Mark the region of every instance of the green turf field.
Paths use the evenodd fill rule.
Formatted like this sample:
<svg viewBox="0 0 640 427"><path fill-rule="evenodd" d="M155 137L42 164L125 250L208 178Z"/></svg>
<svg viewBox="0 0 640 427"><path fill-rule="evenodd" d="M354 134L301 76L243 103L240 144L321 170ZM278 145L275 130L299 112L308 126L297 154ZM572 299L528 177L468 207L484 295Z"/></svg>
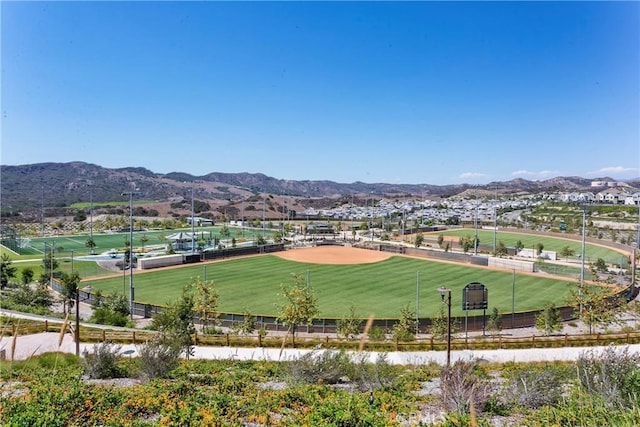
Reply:
<svg viewBox="0 0 640 427"><path fill-rule="evenodd" d="M45 245L55 245L57 254L64 256L70 256L72 250L76 256L89 254L89 248L85 245L89 237L88 233L83 235L63 236L57 236L41 238L33 238L27 239L28 246L21 249L21 257L30 258L40 258L45 251ZM230 234L224 237L220 233L222 226L213 227L199 227L195 230L198 237L205 239L213 237L224 240L235 238L238 243L244 239L253 240L262 233L262 229L257 229L233 227L228 227ZM106 252L113 248L123 250L129 239L129 232L102 234L93 233L93 239L97 246L93 249L97 253ZM165 238L170 235L181 231L190 233L190 228L181 229L154 231L137 231L133 233L133 246L140 249L143 245L142 236L146 237L145 247L169 243Z"/></svg>
<svg viewBox="0 0 640 427"><path fill-rule="evenodd" d="M557 252L559 260L565 259L560 256L561 251L566 245L574 251L574 256L568 258L574 260L579 258L582 250L582 245L581 241L572 240L553 237L497 231L496 236L496 243L501 241L508 247L515 247L517 241L520 240L525 248L534 249L539 242L544 245L544 250ZM608 263L613 263L618 264L622 262L624 268L628 267L628 261L627 256L607 247L585 243L585 260L588 262L595 262L598 258L602 258ZM461 237L468 236L473 238L476 235L474 229L460 229L435 232L425 233L425 237L433 237L437 238L438 235ZM478 229L478 238L481 245L493 245L494 235L493 230L488 230Z"/></svg>
<svg viewBox="0 0 640 427"><path fill-rule="evenodd" d="M436 316L442 304L437 288L443 285L452 289L452 315L459 316L464 314L461 308L463 287L473 281L479 281L489 288L489 308L497 307L501 312L510 313L512 296L512 273L493 271L466 266L400 257L394 257L378 263L353 265L335 265L302 263L284 260L274 255L231 260L134 275L135 300L156 304L165 304L178 298L184 285L193 277L198 276L211 280L220 292L220 311L241 312L246 308L255 314L277 314L277 306L282 303L281 284L293 284L292 274L310 278L310 284L317 295L322 317L343 317L352 303L363 317L373 314L377 317L398 317L401 307L408 305L412 311L416 306L417 272L420 272L420 317ZM558 305L564 304L569 293L576 285L568 282L516 274L515 310L521 311L539 308L549 301L553 301ZM82 282L104 293L113 293L128 292L128 276Z"/></svg>

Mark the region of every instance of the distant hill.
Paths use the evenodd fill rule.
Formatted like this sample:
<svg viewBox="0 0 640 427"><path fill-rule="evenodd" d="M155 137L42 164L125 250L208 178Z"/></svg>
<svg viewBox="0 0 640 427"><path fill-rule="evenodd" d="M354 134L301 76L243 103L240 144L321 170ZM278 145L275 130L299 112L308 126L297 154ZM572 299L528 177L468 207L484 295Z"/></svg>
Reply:
<svg viewBox="0 0 640 427"><path fill-rule="evenodd" d="M122 200L124 205L127 199L122 193L133 190L140 191L140 198L159 201L166 201L188 197L192 188L199 200L223 201L229 203L240 201L261 193L292 196L303 198L322 198L329 199L350 196L368 197L372 194L389 197L411 195L450 197L471 189L497 191L501 193L514 193L589 189L591 180L577 177L559 177L542 181L530 181L522 179L478 185L461 184L453 185L365 183L361 182L341 183L326 180L318 181L299 181L278 179L259 173L227 173L213 172L199 177L181 172L159 174L142 167L111 169L83 162L64 163L47 163L13 166L0 166L2 208L16 210L44 207L63 207L79 202L88 202L91 198L95 203ZM598 178L598 180L614 181L610 178Z"/></svg>

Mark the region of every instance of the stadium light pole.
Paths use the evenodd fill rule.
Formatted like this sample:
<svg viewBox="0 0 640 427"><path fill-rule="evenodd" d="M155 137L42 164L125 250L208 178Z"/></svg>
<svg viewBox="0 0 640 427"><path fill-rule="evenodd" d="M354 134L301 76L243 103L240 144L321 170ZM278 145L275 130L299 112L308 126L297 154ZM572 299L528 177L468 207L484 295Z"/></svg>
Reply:
<svg viewBox="0 0 640 427"><path fill-rule="evenodd" d="M45 232L44 217L45 219L44 210L44 184L42 180L41 181L41 237L44 237Z"/></svg>
<svg viewBox="0 0 640 427"><path fill-rule="evenodd" d="M130 314L130 318L133 319L134 303L133 305L134 297L133 267L133 225L132 204L133 196L140 194L136 191L127 191L120 194L124 196L128 195L130 204L130 213L129 236L129 268L130 272L129 287L129 296Z"/></svg>
<svg viewBox="0 0 640 427"><path fill-rule="evenodd" d="M191 241L192 239L191 251L192 255L194 254L195 250L195 236L194 225L195 221L194 200L194 189L192 185L191 190Z"/></svg>
<svg viewBox="0 0 640 427"><path fill-rule="evenodd" d="M90 237L92 243L93 241L93 199L92 188L90 185ZM92 245L90 249L92 256L94 253L94 247L96 247Z"/></svg>
<svg viewBox="0 0 640 427"><path fill-rule="evenodd" d="M479 203L477 199L477 193L476 196L476 207L475 212L476 210L475 216L474 227L475 231L474 240L474 255L478 255L478 223L479 217L478 219L479 213Z"/></svg>
<svg viewBox="0 0 640 427"><path fill-rule="evenodd" d="M420 271L417 271L416 274L416 335L419 334L419 327L420 323L419 318L419 297L420 291L419 293L420 277Z"/></svg>
<svg viewBox="0 0 640 427"><path fill-rule="evenodd" d="M584 287L585 271L585 259L586 253L585 255L586 227L586 206L583 205L582 212L582 230L581 253L581 265L580 274L579 295L582 296L582 291ZM582 303L580 303L579 312L582 313Z"/></svg>
<svg viewBox="0 0 640 427"><path fill-rule="evenodd" d="M447 306L447 344L446 363L446 367L449 368L450 366L451 341L451 289L443 287L439 287L438 290L441 296L442 300Z"/></svg>
<svg viewBox="0 0 640 427"><path fill-rule="evenodd" d="M632 277L631 281L633 285L636 281L637 269L637 261L638 253L640 250L640 199L637 200L638 206L638 218L637 233L635 245L633 253L632 273Z"/></svg>
<svg viewBox="0 0 640 427"><path fill-rule="evenodd" d="M495 191L494 212L493 211L494 219L494 224L493 243L493 247L494 255L495 255L497 247L497 208L498 202L497 189L497 185Z"/></svg>

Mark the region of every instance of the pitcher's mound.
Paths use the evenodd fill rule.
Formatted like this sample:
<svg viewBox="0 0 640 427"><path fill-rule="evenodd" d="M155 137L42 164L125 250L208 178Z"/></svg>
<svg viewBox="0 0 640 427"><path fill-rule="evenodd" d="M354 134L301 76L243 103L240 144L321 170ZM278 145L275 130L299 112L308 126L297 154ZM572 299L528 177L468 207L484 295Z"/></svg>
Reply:
<svg viewBox="0 0 640 427"><path fill-rule="evenodd" d="M392 254L384 252L351 247L328 245L289 250L275 253L275 255L288 260L300 262L323 264L356 264L371 263L381 261L390 258Z"/></svg>

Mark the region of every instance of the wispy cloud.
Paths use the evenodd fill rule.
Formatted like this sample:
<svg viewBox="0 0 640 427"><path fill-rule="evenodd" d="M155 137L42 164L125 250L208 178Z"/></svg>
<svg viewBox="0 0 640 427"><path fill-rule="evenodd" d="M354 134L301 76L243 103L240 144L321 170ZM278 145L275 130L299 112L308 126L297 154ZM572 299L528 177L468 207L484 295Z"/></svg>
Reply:
<svg viewBox="0 0 640 427"><path fill-rule="evenodd" d="M525 176L539 178L544 178L549 177L556 176L561 173L557 171L547 170L538 171L520 170L516 170L511 173L512 176Z"/></svg>
<svg viewBox="0 0 640 427"><path fill-rule="evenodd" d="M466 172L459 175L458 178L463 179L477 179L484 178L488 177L488 175L483 173L467 172Z"/></svg>
<svg viewBox="0 0 640 427"><path fill-rule="evenodd" d="M635 173L638 171L638 168L625 167L621 166L614 166L610 167L604 167L600 169L595 171L587 172L587 175L592 176L615 175L621 175Z"/></svg>

